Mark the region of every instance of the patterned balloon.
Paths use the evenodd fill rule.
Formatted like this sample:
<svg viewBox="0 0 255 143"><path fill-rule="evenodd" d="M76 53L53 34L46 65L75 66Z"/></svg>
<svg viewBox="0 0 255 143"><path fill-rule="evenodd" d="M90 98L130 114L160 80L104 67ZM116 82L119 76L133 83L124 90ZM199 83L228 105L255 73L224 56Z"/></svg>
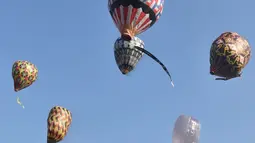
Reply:
<svg viewBox="0 0 255 143"><path fill-rule="evenodd" d="M58 142L62 140L63 140L67 133L72 121L72 117L71 113L68 109L58 106L54 106L50 111L47 122L48 122L48 130L47 143L51 143Z"/></svg>
<svg viewBox="0 0 255 143"><path fill-rule="evenodd" d="M32 85L32 83L36 81L38 76L38 70L35 65L27 61L23 61L19 60L14 63L12 69L12 75L14 82L14 90L17 92L31 85Z"/></svg>
<svg viewBox="0 0 255 143"><path fill-rule="evenodd" d="M222 78L216 78L216 80L228 80L232 78L239 77L241 76L242 69L247 65L250 59L251 55L251 48L247 40L236 33L234 32L226 32L222 34L212 43L212 44L210 52L210 73L211 75L215 75L220 77Z"/></svg>
<svg viewBox="0 0 255 143"><path fill-rule="evenodd" d="M115 24L119 30L123 38L129 39L129 40L135 36L136 35L145 31L149 28L159 19L162 14L164 2L164 0L108 0L108 8L110 12L112 18Z"/></svg>
<svg viewBox="0 0 255 143"><path fill-rule="evenodd" d="M181 117L180 115L176 121L175 126L173 131L172 142L173 143L199 143L200 134L200 130L201 126L198 120L195 119L189 116L181 115Z"/></svg>
<svg viewBox="0 0 255 143"><path fill-rule="evenodd" d="M117 39L114 45L114 53L116 62L120 70L124 75L127 74L133 70L145 52L145 54L146 54L153 59L162 66L162 67L168 75L170 78L172 85L174 86L171 76L168 70L162 62L158 60L155 56L148 51L144 49L144 42L137 37L134 37L130 40L123 39L122 37Z"/></svg>

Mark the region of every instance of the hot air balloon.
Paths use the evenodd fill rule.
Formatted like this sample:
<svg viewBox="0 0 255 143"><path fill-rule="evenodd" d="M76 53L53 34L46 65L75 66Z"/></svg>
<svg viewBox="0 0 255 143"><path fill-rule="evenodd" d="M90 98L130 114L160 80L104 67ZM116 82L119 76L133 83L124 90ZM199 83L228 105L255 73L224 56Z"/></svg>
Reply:
<svg viewBox="0 0 255 143"><path fill-rule="evenodd" d="M23 89L28 87L34 83L37 79L38 75L38 70L35 65L30 62L26 61L23 61L19 60L14 63L12 69L12 75L14 82L14 90L17 92Z"/></svg>
<svg viewBox="0 0 255 143"><path fill-rule="evenodd" d="M175 123L175 127L174 127L172 139L172 143L199 143L200 134L200 130L201 126L198 120L193 118L193 117L188 116L184 115L180 115L182 116L179 116Z"/></svg>
<svg viewBox="0 0 255 143"><path fill-rule="evenodd" d="M242 73L242 69L247 65L250 59L251 55L251 48L247 40L246 39L235 32L225 32L220 35L212 44L210 52L210 74L213 75L219 76L221 78L216 78L216 80L228 80L233 78L240 77Z"/></svg>
<svg viewBox="0 0 255 143"><path fill-rule="evenodd" d="M158 60L155 56L148 51L144 49L144 42L140 39L138 37L134 37L130 40L123 39L122 37L121 37L117 39L114 45L114 53L116 62L120 70L124 75L132 71L135 67L145 52L145 54L146 54L160 64L170 78L172 85L174 86L171 76L168 70L162 62Z"/></svg>
<svg viewBox="0 0 255 143"><path fill-rule="evenodd" d="M32 62L18 60L13 64L12 71L12 75L14 82L14 91L18 92L19 91L30 86L31 85L37 80L38 74L38 70L35 65L31 63ZM24 109L24 107L20 101L19 100L19 96L17 99L18 104L22 105Z"/></svg>
<svg viewBox="0 0 255 143"><path fill-rule="evenodd" d="M48 132L47 139L47 143L55 143L59 142L64 139L68 131L72 121L72 117L71 112L67 109L63 107L57 106L55 106L50 110L47 121L48 125Z"/></svg>
<svg viewBox="0 0 255 143"><path fill-rule="evenodd" d="M134 36L139 34L145 31L153 25L159 19L161 15L163 10L164 0L108 0L108 8L112 18L114 22L122 36L122 38L131 40Z"/></svg>

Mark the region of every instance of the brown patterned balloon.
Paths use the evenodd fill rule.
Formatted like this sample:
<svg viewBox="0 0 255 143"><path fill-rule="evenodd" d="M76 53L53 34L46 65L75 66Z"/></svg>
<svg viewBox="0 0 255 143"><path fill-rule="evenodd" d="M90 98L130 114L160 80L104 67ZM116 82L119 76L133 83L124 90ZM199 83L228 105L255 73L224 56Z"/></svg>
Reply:
<svg viewBox="0 0 255 143"><path fill-rule="evenodd" d="M26 61L23 61L19 60L14 63L12 69L12 75L14 82L14 89L16 92L21 90L31 85L32 85L32 83L36 81L38 76L38 70L35 65L30 62Z"/></svg>
<svg viewBox="0 0 255 143"><path fill-rule="evenodd" d="M48 128L47 143L51 143L58 142L62 140L63 140L67 133L72 121L72 117L71 113L68 109L58 106L56 106L51 109L47 120L48 124Z"/></svg>
<svg viewBox="0 0 255 143"><path fill-rule="evenodd" d="M250 59L251 55L251 48L247 40L235 32L226 32L222 34L212 43L212 44L210 52L210 74L218 76L223 78L215 78L218 80L227 80L233 78L242 76L241 75L242 69L247 65Z"/></svg>

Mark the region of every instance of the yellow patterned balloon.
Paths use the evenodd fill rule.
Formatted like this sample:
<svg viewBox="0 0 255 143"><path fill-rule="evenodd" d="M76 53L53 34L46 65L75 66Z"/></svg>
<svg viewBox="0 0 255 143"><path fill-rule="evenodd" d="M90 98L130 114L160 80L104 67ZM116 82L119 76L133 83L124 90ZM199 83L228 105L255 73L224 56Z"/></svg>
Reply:
<svg viewBox="0 0 255 143"><path fill-rule="evenodd" d="M50 143L54 142L58 142L62 140L63 140L67 133L72 121L72 117L71 113L68 109L58 106L54 106L50 111L47 122L48 122L48 138L47 136L48 141L46 142Z"/></svg>
<svg viewBox="0 0 255 143"><path fill-rule="evenodd" d="M14 82L14 89L16 92L21 90L31 85L32 85L32 83L36 81L38 76L38 70L35 65L27 61L23 61L19 60L14 63L12 69L12 75Z"/></svg>

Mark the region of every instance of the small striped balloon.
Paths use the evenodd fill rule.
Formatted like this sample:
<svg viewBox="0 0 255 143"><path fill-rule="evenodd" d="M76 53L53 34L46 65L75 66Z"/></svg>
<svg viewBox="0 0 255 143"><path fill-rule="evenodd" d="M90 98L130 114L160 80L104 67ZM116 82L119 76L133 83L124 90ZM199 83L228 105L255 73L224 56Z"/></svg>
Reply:
<svg viewBox="0 0 255 143"><path fill-rule="evenodd" d="M126 74L132 71L135 67L143 55L143 52L140 51L135 48L136 47L144 48L144 42L137 37L135 37L128 41L122 38L118 38L115 43L114 46L114 53L116 62L122 74Z"/></svg>
<svg viewBox="0 0 255 143"><path fill-rule="evenodd" d="M151 53L145 49L144 48L144 42L140 39L138 37L134 37L130 40L126 40L126 39L121 37L117 39L114 45L114 53L116 62L121 72L125 75L132 71L135 68L137 64L144 54L148 55L150 57L158 63L168 75L171 81L172 86L174 86L174 84L170 74L168 70L164 64L156 57Z"/></svg>
<svg viewBox="0 0 255 143"><path fill-rule="evenodd" d="M63 140L67 133L72 121L72 117L71 113L68 109L58 106L56 106L51 109L47 119L48 125L48 130L47 143L55 143L60 141Z"/></svg>

